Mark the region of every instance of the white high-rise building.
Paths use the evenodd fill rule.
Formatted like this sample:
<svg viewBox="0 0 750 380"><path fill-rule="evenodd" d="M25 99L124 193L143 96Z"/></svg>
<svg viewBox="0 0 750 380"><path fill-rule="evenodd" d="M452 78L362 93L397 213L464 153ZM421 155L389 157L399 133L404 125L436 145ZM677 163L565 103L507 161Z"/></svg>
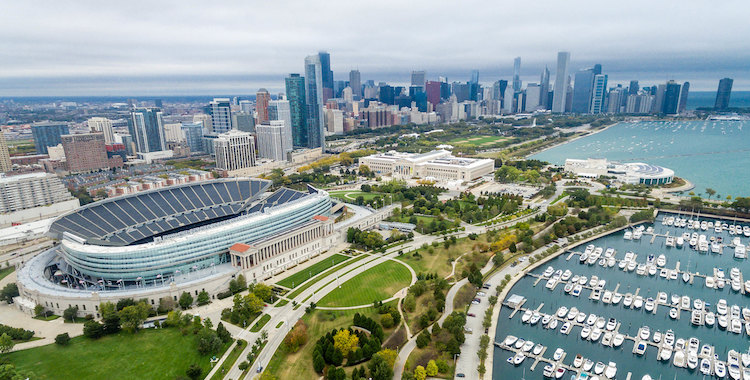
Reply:
<svg viewBox="0 0 750 380"><path fill-rule="evenodd" d="M326 115L327 131L332 134L344 134L343 117L343 113L341 110L333 109L326 109Z"/></svg>
<svg viewBox="0 0 750 380"><path fill-rule="evenodd" d="M258 140L258 154L260 158L268 159L276 161L282 161L286 160L286 152L284 148L285 132L285 127L282 121L275 120L270 122L272 125L256 125L256 132Z"/></svg>
<svg viewBox="0 0 750 380"><path fill-rule="evenodd" d="M566 106L568 75L568 69L570 58L570 52L559 52L557 59L557 70L555 76L552 110L553 113L561 113L565 112Z"/></svg>
<svg viewBox="0 0 750 380"><path fill-rule="evenodd" d="M196 123L201 123L203 127L203 131L206 132L210 132L213 130L212 125L211 116L207 114L195 114L193 117L193 122Z"/></svg>
<svg viewBox="0 0 750 380"><path fill-rule="evenodd" d="M213 143L215 152L217 168L230 171L255 166L255 141L251 133L235 130L231 130L228 132L219 134Z"/></svg>
<svg viewBox="0 0 750 380"><path fill-rule="evenodd" d="M0 128L0 173L9 172L12 170L12 163L10 159L9 152L6 140L4 134Z"/></svg>
<svg viewBox="0 0 750 380"><path fill-rule="evenodd" d="M182 123L171 123L169 124L164 124L164 132L165 138L167 142L185 142L185 135L182 129Z"/></svg>
<svg viewBox="0 0 750 380"><path fill-rule="evenodd" d="M230 100L227 98L214 98L209 104L209 111L211 116L212 128L213 132L218 133L225 133L232 129L232 122Z"/></svg>
<svg viewBox="0 0 750 380"><path fill-rule="evenodd" d="M508 114L513 112L514 94L514 92L512 86L507 86L504 94L503 95L503 105L502 109L503 113L504 113Z"/></svg>
<svg viewBox="0 0 750 380"><path fill-rule="evenodd" d="M597 114L601 113L605 111L606 92L607 86L607 75L602 74L594 75L592 97L590 111L591 114Z"/></svg>
<svg viewBox="0 0 750 380"><path fill-rule="evenodd" d="M283 123L275 125L279 125L283 126L282 137L284 140L282 144L284 151L284 157L286 157L286 153L293 150L292 123L292 119L289 100L282 99L280 100L273 100L269 102L269 119L272 121L278 121Z"/></svg>
<svg viewBox="0 0 750 380"><path fill-rule="evenodd" d="M540 86L535 83L528 83L525 94L525 99L524 112L532 112L540 108Z"/></svg>
<svg viewBox="0 0 750 380"><path fill-rule="evenodd" d="M112 122L110 119L102 117L91 117L87 122L88 126L92 131L97 132L101 132L104 134L105 144L111 144L115 143L114 130L113 132Z"/></svg>

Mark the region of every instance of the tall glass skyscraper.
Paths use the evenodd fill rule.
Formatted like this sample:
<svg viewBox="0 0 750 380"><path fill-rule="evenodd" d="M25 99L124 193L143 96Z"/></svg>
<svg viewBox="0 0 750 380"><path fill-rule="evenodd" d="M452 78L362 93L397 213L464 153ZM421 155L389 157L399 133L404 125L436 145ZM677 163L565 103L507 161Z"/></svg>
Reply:
<svg viewBox="0 0 750 380"><path fill-rule="evenodd" d="M284 159L286 159L286 153L293 149L292 126L290 103L286 100L280 99L270 101L268 106L269 118L274 125L281 126L282 148ZM279 124L272 121L277 121L282 122Z"/></svg>
<svg viewBox="0 0 750 380"><path fill-rule="evenodd" d="M189 148L191 153L201 153L205 152L203 145L203 128L202 123L198 122L194 122L192 123L182 123L181 128L185 136L186 144Z"/></svg>
<svg viewBox="0 0 750 380"><path fill-rule="evenodd" d="M286 93L287 99L289 102L291 117L291 123L293 146L298 147L306 147L308 143L307 122L307 110L305 86L305 78L297 74L291 74L285 79Z"/></svg>
<svg viewBox="0 0 750 380"><path fill-rule="evenodd" d="M325 126L322 114L322 108L324 103L323 96L323 72L320 58L323 53L317 55L312 55L305 58L305 91L307 107L307 148L313 148L324 147L324 141L325 137L324 132Z"/></svg>
<svg viewBox="0 0 750 380"><path fill-rule="evenodd" d="M669 81L666 85L666 90L664 95L663 106L662 110L664 114L670 115L678 113L678 108L681 89L680 84L673 81Z"/></svg>
<svg viewBox="0 0 750 380"><path fill-rule="evenodd" d="M607 75L599 74L594 76L593 87L591 99L591 107L590 112L593 114L597 114L602 113L605 109L607 82Z"/></svg>
<svg viewBox="0 0 750 380"><path fill-rule="evenodd" d="M565 113L566 105L568 78L568 68L570 60L570 52L558 52L557 65L552 108L552 113Z"/></svg>
<svg viewBox="0 0 750 380"><path fill-rule="evenodd" d="M521 57L516 57L514 60L514 65L513 84L513 88L514 92L518 92L521 90L522 84L520 78Z"/></svg>
<svg viewBox="0 0 750 380"><path fill-rule="evenodd" d="M129 128L130 134L133 138L136 146L136 151L143 153L162 151L166 149L162 115L160 108L136 108L131 111L129 122Z"/></svg>
<svg viewBox="0 0 750 380"><path fill-rule="evenodd" d="M729 108L730 99L733 83L733 79L729 78L724 78L720 80L717 92L715 103L715 108L722 110Z"/></svg>
<svg viewBox="0 0 750 380"><path fill-rule="evenodd" d="M540 98L539 102L540 106L544 109L549 109L551 104L548 104L550 72L546 66L540 76Z"/></svg>
<svg viewBox="0 0 750 380"><path fill-rule="evenodd" d="M209 111L212 121L213 132L218 133L225 133L232 129L232 124L230 99L226 98L214 98L209 104Z"/></svg>
<svg viewBox="0 0 750 380"><path fill-rule="evenodd" d="M349 76L349 86L352 90L354 98L358 100L362 98L362 91L360 71L356 70L351 70Z"/></svg>
<svg viewBox="0 0 750 380"><path fill-rule="evenodd" d="M590 110L594 80L594 70L591 68L587 69L581 70L575 74L571 112L579 114L585 114L590 112Z"/></svg>
<svg viewBox="0 0 750 380"><path fill-rule="evenodd" d="M320 76L322 84L321 89L322 102L319 104L323 105L329 99L333 97L334 93L334 84L333 73L330 67L330 54L324 51L318 53L319 60L321 67L321 76Z"/></svg>
<svg viewBox="0 0 750 380"><path fill-rule="evenodd" d="M52 146L56 146L62 142L61 136L69 134L69 128L67 123L59 122L41 122L32 124L31 129L37 154L48 154L48 147Z"/></svg>

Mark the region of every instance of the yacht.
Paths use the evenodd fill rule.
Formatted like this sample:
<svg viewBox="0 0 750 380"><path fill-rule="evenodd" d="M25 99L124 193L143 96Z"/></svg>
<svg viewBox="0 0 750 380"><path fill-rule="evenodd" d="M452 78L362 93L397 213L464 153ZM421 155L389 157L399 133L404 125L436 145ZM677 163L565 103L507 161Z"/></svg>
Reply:
<svg viewBox="0 0 750 380"><path fill-rule="evenodd" d="M625 270L629 262L630 261L622 260L621 260L618 265L618 266L621 270Z"/></svg>
<svg viewBox="0 0 750 380"><path fill-rule="evenodd" d="M641 341L634 347L634 353L640 356L641 356L645 353L647 345L645 343Z"/></svg>
<svg viewBox="0 0 750 380"><path fill-rule="evenodd" d="M555 372L555 378L557 379L561 379L564 375L566 371L566 369L562 367L558 367Z"/></svg>
<svg viewBox="0 0 750 380"><path fill-rule="evenodd" d="M679 310L676 308L672 308L671 310L670 308L669 316L673 319L677 319L679 315Z"/></svg>
<svg viewBox="0 0 750 380"><path fill-rule="evenodd" d="M733 291L738 292L742 289L742 283L738 280L740 279L732 279L731 282L731 287Z"/></svg>
<svg viewBox="0 0 750 380"><path fill-rule="evenodd" d="M565 270L562 275L560 279L563 281L566 281L570 279L572 275L572 272L569 270Z"/></svg>
<svg viewBox="0 0 750 380"><path fill-rule="evenodd" d="M554 376L554 372L555 366L552 364L546 364L543 370L543 376L546 378L553 378Z"/></svg>
<svg viewBox="0 0 750 380"><path fill-rule="evenodd" d="M663 267L660 271L659 276L662 278L667 278L668 276L668 270L664 268Z"/></svg>
<svg viewBox="0 0 750 380"><path fill-rule="evenodd" d="M662 337L662 333L659 331L655 331L657 332L654 332L652 339L654 343L660 343Z"/></svg>
<svg viewBox="0 0 750 380"><path fill-rule="evenodd" d="M566 318L569 320L574 320L578 314L579 313L577 308L573 306L567 314Z"/></svg>
<svg viewBox="0 0 750 380"><path fill-rule="evenodd" d="M588 326L584 326L581 331L580 335L582 339L588 339L591 333L591 328Z"/></svg>
<svg viewBox="0 0 750 380"><path fill-rule="evenodd" d="M715 323L715 314L712 312L707 312L704 317L704 321L705 325L709 326L713 326Z"/></svg>
<svg viewBox="0 0 750 380"><path fill-rule="evenodd" d="M514 346L515 349L522 349L520 348L524 345L525 341L523 338L518 338L515 343Z"/></svg>
<svg viewBox="0 0 750 380"><path fill-rule="evenodd" d="M545 314L542 319L542 325L548 325L551 320L552 320L552 316L551 315L547 315Z"/></svg>
<svg viewBox="0 0 750 380"><path fill-rule="evenodd" d="M512 335L508 335L502 343L509 347L515 343L518 339L518 338Z"/></svg>
<svg viewBox="0 0 750 380"><path fill-rule="evenodd" d="M548 279L545 285L546 288L552 290L555 286L557 283L557 279L555 278L551 278L549 279Z"/></svg>
<svg viewBox="0 0 750 380"><path fill-rule="evenodd" d="M525 360L526 356L520 352L517 352L513 358L513 364L517 366L519 365Z"/></svg>
<svg viewBox="0 0 750 380"><path fill-rule="evenodd" d="M702 300L698 298L697 298L693 300L693 308L699 310L703 310L705 305L704 304Z"/></svg>
<svg viewBox="0 0 750 380"><path fill-rule="evenodd" d="M720 299L717 304L716 306L717 310L717 313L720 315L726 315L728 310L727 303L725 299Z"/></svg>
<svg viewBox="0 0 750 380"><path fill-rule="evenodd" d="M617 305L622 299L622 294L620 293L615 292L612 296L612 304ZM750 281L749 279L748 281Z"/></svg>
<svg viewBox="0 0 750 380"><path fill-rule="evenodd" d="M706 276L705 281L705 286L709 288L715 288L715 281L714 277L710 276Z"/></svg>
<svg viewBox="0 0 750 380"><path fill-rule="evenodd" d="M669 279L672 280L676 280L678 277L678 273L675 269L669 271Z"/></svg>
<svg viewBox="0 0 750 380"><path fill-rule="evenodd" d="M594 275L590 278L588 285L588 286L593 288L594 287L598 284L599 280L598 276Z"/></svg>
<svg viewBox="0 0 750 380"><path fill-rule="evenodd" d="M560 332L563 334L567 335L570 332L572 325L570 322L565 322L561 328Z"/></svg>
<svg viewBox="0 0 750 380"><path fill-rule="evenodd" d="M700 371L703 375L710 376L712 373L710 360L707 358L702 358L700 362Z"/></svg>
<svg viewBox="0 0 750 380"><path fill-rule="evenodd" d="M636 273L637 275L641 275L642 276L646 274L646 264L640 264L637 266Z"/></svg>
<svg viewBox="0 0 750 380"><path fill-rule="evenodd" d="M532 352L534 355L538 355L543 351L544 347L544 346L540 344L536 344L532 350Z"/></svg>
<svg viewBox="0 0 750 380"><path fill-rule="evenodd" d="M612 318L610 318L607 323L605 327L606 327L606 330L610 331L614 331L617 325L617 323L616 319Z"/></svg>
<svg viewBox="0 0 750 380"><path fill-rule="evenodd" d="M745 293L746 295L750 295L750 280L746 280L748 281L745 281L744 286Z"/></svg>
<svg viewBox="0 0 750 380"><path fill-rule="evenodd" d="M585 359L583 366L584 371L590 371L593 367L595 363L589 359Z"/></svg>
<svg viewBox="0 0 750 380"><path fill-rule="evenodd" d="M626 240L632 240L633 234L631 230L626 230L623 237Z"/></svg>
<svg viewBox="0 0 750 380"><path fill-rule="evenodd" d="M605 364L602 362L597 362L594 368L594 373L598 375L599 375L603 373L605 368Z"/></svg>
<svg viewBox="0 0 750 380"><path fill-rule="evenodd" d="M598 317L595 324L595 327L599 329L604 329L606 324L606 322L603 317Z"/></svg>
<svg viewBox="0 0 750 380"><path fill-rule="evenodd" d="M610 247L611 248L607 248L604 255L606 258L613 257L613 256L615 253L615 249Z"/></svg>
<svg viewBox="0 0 750 380"><path fill-rule="evenodd" d="M672 330L670 328L663 336L663 338L664 344L668 345L671 348L674 342L674 334Z"/></svg>
<svg viewBox="0 0 750 380"><path fill-rule="evenodd" d="M588 281L588 277L586 276L581 276L580 278L579 276L578 284L581 285L585 285Z"/></svg>
<svg viewBox="0 0 750 380"><path fill-rule="evenodd" d="M612 292L608 290L606 290L603 295L602 298L602 302L609 303L611 302L612 296Z"/></svg>
<svg viewBox="0 0 750 380"><path fill-rule="evenodd" d="M675 245L675 237L673 236L667 236L665 245L667 246L665 247L674 247Z"/></svg>
<svg viewBox="0 0 750 380"><path fill-rule="evenodd" d="M651 277L652 276L656 275L657 271L657 267L653 265L650 265L648 268L648 273Z"/></svg>
<svg viewBox="0 0 750 380"><path fill-rule="evenodd" d="M720 328L725 329L727 328L729 321L727 316L725 315L720 315L718 318L718 324Z"/></svg>
<svg viewBox="0 0 750 380"><path fill-rule="evenodd" d="M575 285L571 293L572 295L576 297L580 296L582 289L582 285L578 284L579 285Z"/></svg>
<svg viewBox="0 0 750 380"><path fill-rule="evenodd" d="M741 372L739 365L734 363L732 363L727 366L727 371L729 374L730 378L737 380L741 378L742 375Z"/></svg>
<svg viewBox="0 0 750 380"><path fill-rule="evenodd" d="M574 284L579 282L580 277L579 275L575 275L571 278L570 282Z"/></svg>
<svg viewBox="0 0 750 380"><path fill-rule="evenodd" d="M711 245L711 252L717 254L721 254L722 252L722 244L721 244L717 242L712 242Z"/></svg>
<svg viewBox="0 0 750 380"><path fill-rule="evenodd" d="M685 367L686 362L686 358L684 352L682 351L676 351L674 354L673 364L678 367L683 368L681 367Z"/></svg>
<svg viewBox="0 0 750 380"><path fill-rule="evenodd" d="M576 317L576 322L578 323L582 323L586 320L587 316L586 313L582 312L580 312Z"/></svg>
<svg viewBox="0 0 750 380"><path fill-rule="evenodd" d="M529 322L531 318L533 313L532 310L528 309L522 314L521 320L523 323L527 323Z"/></svg>
<svg viewBox="0 0 750 380"><path fill-rule="evenodd" d="M742 331L742 322L738 319L732 318L730 324L730 331L736 334L740 334Z"/></svg>
<svg viewBox="0 0 750 380"><path fill-rule="evenodd" d="M680 303L681 296L680 298L680 296L676 294L672 294L671 299L671 303L674 305L676 305Z"/></svg>
<svg viewBox="0 0 750 380"><path fill-rule="evenodd" d="M627 271L632 271L636 269L637 265L638 264L634 261L630 261L627 266Z"/></svg>
<svg viewBox="0 0 750 380"><path fill-rule="evenodd" d="M521 348L522 351L525 352L530 352L534 346L535 345L533 341L527 340Z"/></svg>
<svg viewBox="0 0 750 380"><path fill-rule="evenodd" d="M719 378L724 378L726 375L726 366L723 362L717 361L716 360L714 369L715 375ZM744 379L750 379L750 377L744 377Z"/></svg>
<svg viewBox="0 0 750 380"><path fill-rule="evenodd" d="M553 354L553 360L555 361L559 361L565 353L565 351L561 348L557 348Z"/></svg>
<svg viewBox="0 0 750 380"><path fill-rule="evenodd" d="M700 345L700 343L698 339L694 337L691 337L688 341L688 349L689 351L697 353L699 349Z"/></svg>
<svg viewBox="0 0 750 380"><path fill-rule="evenodd" d="M692 352L688 352L687 357L687 364L688 368L692 370L696 368L698 365L698 358L696 353Z"/></svg>
<svg viewBox="0 0 750 380"><path fill-rule="evenodd" d="M648 340L648 339L650 335L650 328L647 326L643 326L640 330L639 334L639 338L643 340Z"/></svg>
<svg viewBox="0 0 750 380"><path fill-rule="evenodd" d="M619 333L614 335L612 343L613 347L617 347L621 346L624 341L625 337L623 334L619 334Z"/></svg>
<svg viewBox="0 0 750 380"><path fill-rule="evenodd" d="M662 267L666 265L666 257L664 254L660 254L657 258L656 262L658 266Z"/></svg>
<svg viewBox="0 0 750 380"><path fill-rule="evenodd" d="M534 311L530 319L529 323L532 325L534 325L539 322L539 321L542 317L541 313Z"/></svg>
<svg viewBox="0 0 750 380"><path fill-rule="evenodd" d="M591 313L586 321L586 325L591 326L592 326L595 324L596 320L598 317L596 314L592 313L592 315Z"/></svg>
<svg viewBox="0 0 750 380"><path fill-rule="evenodd" d="M543 273L543 277L548 278L546 277L550 277L553 274L554 270L554 268L550 266L549 265Z"/></svg>
<svg viewBox="0 0 750 380"><path fill-rule="evenodd" d="M734 254L735 258L738 258L743 259L747 257L746 248L743 244L737 244L735 247Z"/></svg>
<svg viewBox="0 0 750 380"><path fill-rule="evenodd" d="M633 298L632 294L628 293L627 293L623 301L623 305L626 307L631 307L631 306L633 302Z"/></svg>
<svg viewBox="0 0 750 380"><path fill-rule="evenodd" d="M741 272L740 272L739 268L735 267L734 267L730 269L730 278L733 279L740 279Z"/></svg>
<svg viewBox="0 0 750 380"><path fill-rule="evenodd" d="M654 309L655 304L653 298L650 297L646 299L645 306L646 311L652 312Z"/></svg>
<svg viewBox="0 0 750 380"><path fill-rule="evenodd" d="M588 258L589 254L586 252L585 252L581 254L579 258L579 262L582 263L586 262Z"/></svg>
<svg viewBox="0 0 750 380"><path fill-rule="evenodd" d="M667 304L668 298L667 293L665 292L659 292L657 296L659 304Z"/></svg>
<svg viewBox="0 0 750 380"><path fill-rule="evenodd" d="M576 368L580 368L582 366L584 359L581 354L577 354L573 362L573 366Z"/></svg>
<svg viewBox="0 0 750 380"><path fill-rule="evenodd" d="M678 248L682 248L684 245L684 241L686 240L682 237L677 237L676 240L676 247Z"/></svg>
<svg viewBox="0 0 750 380"><path fill-rule="evenodd" d="M564 291L569 294L573 290L574 286L573 283L567 283L564 288Z"/></svg>
<svg viewBox="0 0 750 380"><path fill-rule="evenodd" d="M557 317L562 318L566 316L568 312L568 308L564 306L562 306L557 310L556 315Z"/></svg>
<svg viewBox="0 0 750 380"><path fill-rule="evenodd" d="M636 229L632 234L632 239L635 240L640 240L643 234L643 231L640 229Z"/></svg>
<svg viewBox="0 0 750 380"><path fill-rule="evenodd" d="M681 307L684 309L689 309L690 307L690 297L686 296L682 296L681 301Z"/></svg>
<svg viewBox="0 0 750 380"><path fill-rule="evenodd" d="M659 360L666 361L670 360L670 359L672 355L672 350L670 347L666 346L664 346L661 351L661 353L659 357Z"/></svg>
<svg viewBox="0 0 750 380"><path fill-rule="evenodd" d="M703 314L701 310L692 310L691 315L691 323L694 325L702 325L703 323Z"/></svg>
<svg viewBox="0 0 750 380"><path fill-rule="evenodd" d="M592 342L594 342L598 341L602 334L602 330L596 327L591 331L589 338Z"/></svg>
<svg viewBox="0 0 750 380"><path fill-rule="evenodd" d="M590 299L599 301L601 297L601 290L597 288L598 289L595 289L591 292Z"/></svg>
<svg viewBox="0 0 750 380"><path fill-rule="evenodd" d="M602 344L605 346L611 346L613 337L613 333L611 332L605 332L602 338Z"/></svg>
<svg viewBox="0 0 750 380"><path fill-rule="evenodd" d="M559 323L557 319L552 319L546 327L549 329L554 329L558 326L558 322Z"/></svg>

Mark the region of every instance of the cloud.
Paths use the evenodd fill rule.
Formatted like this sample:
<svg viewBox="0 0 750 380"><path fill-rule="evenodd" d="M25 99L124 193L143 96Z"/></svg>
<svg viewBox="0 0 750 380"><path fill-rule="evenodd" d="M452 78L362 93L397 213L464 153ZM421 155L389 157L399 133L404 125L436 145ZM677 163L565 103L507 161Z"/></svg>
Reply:
<svg viewBox="0 0 750 380"><path fill-rule="evenodd" d="M625 2L565 1L512 2L471 0L459 2L411 1L356 2L335 0L322 2L300 1L251 2L245 1L211 2L187 0L110 2L92 1L61 2L55 1L5 2L0 20L0 95L14 95L20 92L45 94L43 79L61 79L56 91L65 91L65 78L71 82L71 91L107 92L108 77L135 78L132 88L119 81L113 87L133 93L152 89L147 78L184 78L214 76L227 91L236 88L226 78L284 77L288 72L301 72L304 57L319 50L329 50L337 79L356 66L365 78L407 81L410 69L426 69L430 78L447 73L467 73L477 67L487 81L511 74L513 57L522 56L524 76L534 77L547 64L552 70L557 50L570 50L572 70L602 61L615 77L620 72L659 78L680 72L688 75L680 80L727 76L745 75L750 52L750 25L745 18L750 12L750 2L729 0L719 2L634 0ZM243 83L251 94L258 86L254 83ZM195 80L196 90L207 89L203 81ZM91 83L84 88L74 86L84 78ZM169 80L159 82L168 86L159 90L169 94ZM750 84L737 80L736 89ZM18 89L18 83L29 82L29 86Z"/></svg>

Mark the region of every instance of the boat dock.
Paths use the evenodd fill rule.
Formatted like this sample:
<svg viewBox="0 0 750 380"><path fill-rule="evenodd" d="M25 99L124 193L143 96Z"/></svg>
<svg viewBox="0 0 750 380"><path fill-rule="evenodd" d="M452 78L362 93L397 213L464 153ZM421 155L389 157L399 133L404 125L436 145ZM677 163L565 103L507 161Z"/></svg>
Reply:
<svg viewBox="0 0 750 380"><path fill-rule="evenodd" d="M531 372L535 370L537 365L541 362L554 365L557 368L563 368L576 376L580 375L581 373L585 373L591 377L596 375L592 372L585 371L581 368L576 368L571 365L565 364L564 361L567 356L567 352L563 354L561 358L556 361L551 358L544 357L548 347L544 347L543 351L539 355L535 355L531 352L524 352L520 349L508 346L501 342L494 341L494 345L502 349L513 353L514 355L520 353L524 355L528 358L534 360L534 361L530 368ZM597 376L601 379L609 379L602 374ZM630 373L628 373L628 377L630 377Z"/></svg>

